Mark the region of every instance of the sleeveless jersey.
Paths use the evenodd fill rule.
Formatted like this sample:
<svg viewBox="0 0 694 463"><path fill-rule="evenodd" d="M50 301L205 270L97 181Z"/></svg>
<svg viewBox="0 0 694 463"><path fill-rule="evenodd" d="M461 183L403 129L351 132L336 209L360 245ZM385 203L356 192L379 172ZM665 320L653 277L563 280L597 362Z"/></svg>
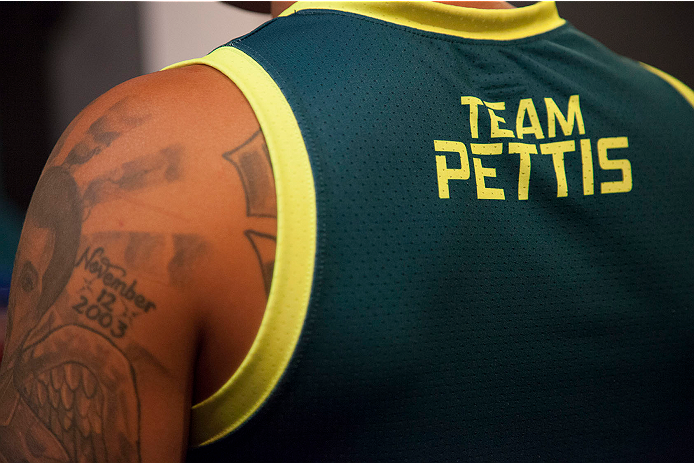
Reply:
<svg viewBox="0 0 694 463"><path fill-rule="evenodd" d="M658 71L615 54L560 19L553 2L511 10L474 10L442 4L387 4L300 3L248 35L232 41L202 59L185 62L213 65L236 83L252 105L266 139L276 181L278 208L277 253L268 307L256 340L245 362L224 387L192 410L190 461L370 461L669 461L691 458L694 423L694 142L694 96L683 84Z"/></svg>

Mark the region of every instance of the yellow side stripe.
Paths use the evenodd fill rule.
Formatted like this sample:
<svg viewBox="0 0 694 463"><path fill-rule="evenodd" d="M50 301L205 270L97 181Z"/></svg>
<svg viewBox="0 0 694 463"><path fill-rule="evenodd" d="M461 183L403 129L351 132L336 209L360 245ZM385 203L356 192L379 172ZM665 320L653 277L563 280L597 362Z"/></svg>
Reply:
<svg viewBox="0 0 694 463"><path fill-rule="evenodd" d="M307 311L313 277L316 236L316 209L314 183L308 156L300 130L290 107L279 88L261 66L240 50L223 46L205 57L176 64L170 68L198 64L212 66L229 77L245 95L255 113L268 146L276 185L278 220L276 256L272 283L267 306L258 334L247 356L237 371L224 386L210 397L192 408L190 446L200 446L214 441L233 431L258 410L278 383L290 360L298 341Z"/></svg>

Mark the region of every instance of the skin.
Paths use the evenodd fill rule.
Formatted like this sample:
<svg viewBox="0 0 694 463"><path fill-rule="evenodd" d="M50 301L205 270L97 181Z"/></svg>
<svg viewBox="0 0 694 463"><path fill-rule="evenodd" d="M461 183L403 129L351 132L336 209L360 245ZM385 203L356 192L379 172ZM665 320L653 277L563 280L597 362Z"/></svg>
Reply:
<svg viewBox="0 0 694 463"><path fill-rule="evenodd" d="M87 107L69 127L51 155L29 208L16 260L9 307L9 332L0 375L0 461L182 461L185 453L190 405L207 397L225 383L244 358L256 334L265 307L274 258L276 211L273 179L264 138L250 107L238 89L217 71L202 65L140 77L114 88Z"/></svg>
<svg viewBox="0 0 694 463"><path fill-rule="evenodd" d="M144 462L183 461L186 456L190 406L211 395L228 380L248 353L263 316L272 275L276 238L276 196L265 140L252 110L237 87L216 70L201 65L144 75L120 85L94 101L68 127L51 154L29 207L14 267L8 312L7 338L0 373L0 462ZM276 15L289 5L272 6Z"/></svg>

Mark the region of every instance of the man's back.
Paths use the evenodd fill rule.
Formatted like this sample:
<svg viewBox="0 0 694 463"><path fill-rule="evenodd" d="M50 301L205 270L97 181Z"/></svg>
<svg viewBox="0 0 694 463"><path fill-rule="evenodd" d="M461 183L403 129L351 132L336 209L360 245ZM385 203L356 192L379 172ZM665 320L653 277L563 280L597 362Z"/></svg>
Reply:
<svg viewBox="0 0 694 463"><path fill-rule="evenodd" d="M605 459L662 458L681 453L691 430L686 359L691 348L693 272L692 167L693 106L669 83L639 64L615 55L560 20L551 4L514 11L487 12L451 9L437 5L316 7L309 5L213 52L204 62L223 70L242 88L257 114L265 99L263 72L281 89L301 132L314 182L316 228L305 235L289 236L278 244L277 266L282 262L282 248L316 239L315 263L303 273L311 291L307 308L283 304L280 309L298 313L296 346L275 387L249 406L234 399L245 393L241 374L193 412L193 425L203 422L193 440L207 444L192 454L202 460L217 456L273 461L285 453L308 461L466 459ZM279 211L307 201L283 198L299 181L276 175ZM261 122L273 162L291 154L272 146L273 133ZM262 71L234 72L247 57L260 64ZM223 420L214 419L222 408L228 413Z"/></svg>
<svg viewBox="0 0 694 463"><path fill-rule="evenodd" d="M102 98L73 125L51 159L35 196L15 268L12 329L0 384L0 451L8 461L51 455L60 462L117 455L125 461L159 461L181 452L192 384L196 386L191 428L190 460L347 461L494 459L655 459L682 455L691 430L688 361L691 349L692 289L692 107L669 83L637 64L617 57L563 24L550 4L509 12L480 12L430 5L312 7L278 20L198 61L222 71L193 67L171 70L128 84Z"/></svg>

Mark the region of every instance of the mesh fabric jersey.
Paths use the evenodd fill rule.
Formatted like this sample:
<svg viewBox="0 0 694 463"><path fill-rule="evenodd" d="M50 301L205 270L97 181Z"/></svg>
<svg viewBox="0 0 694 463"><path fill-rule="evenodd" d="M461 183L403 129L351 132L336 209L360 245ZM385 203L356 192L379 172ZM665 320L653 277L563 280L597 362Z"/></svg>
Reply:
<svg viewBox="0 0 694 463"><path fill-rule="evenodd" d="M617 55L559 18L553 3L501 11L482 11L435 4L349 5L297 4L277 19L197 60L227 74L242 90L256 112L269 147L278 193L278 251L268 310L254 347L238 373L213 397L194 407L189 461L621 461L678 460L693 456L694 258L694 112L690 90L667 75Z"/></svg>

